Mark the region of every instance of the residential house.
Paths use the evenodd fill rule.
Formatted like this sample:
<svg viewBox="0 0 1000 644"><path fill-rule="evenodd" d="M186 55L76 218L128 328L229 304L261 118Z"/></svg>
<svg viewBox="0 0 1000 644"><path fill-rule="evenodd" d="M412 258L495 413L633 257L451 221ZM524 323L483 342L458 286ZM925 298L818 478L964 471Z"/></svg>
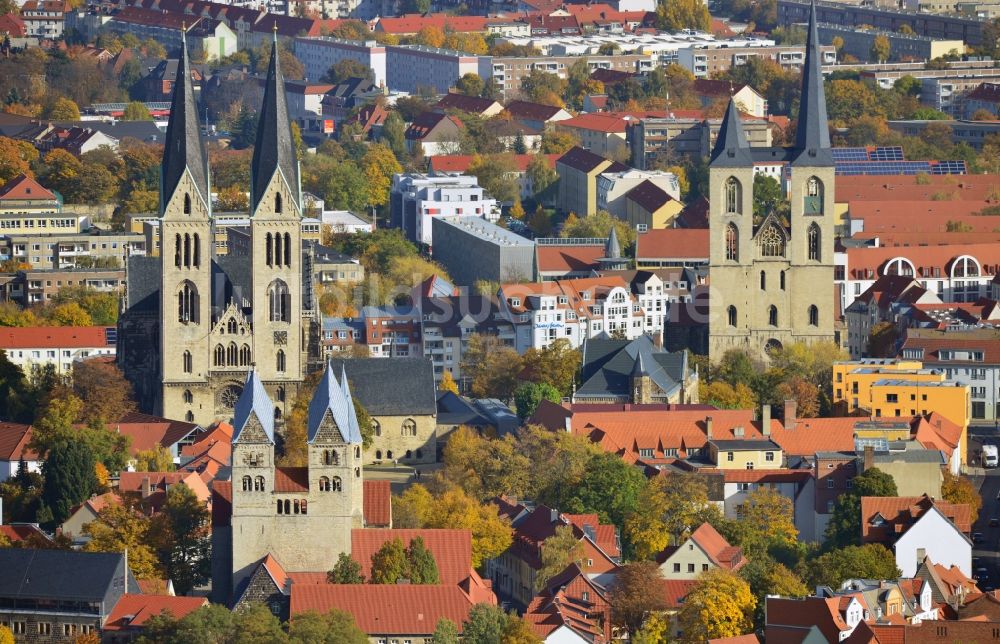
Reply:
<svg viewBox="0 0 1000 644"><path fill-rule="evenodd" d="M941 301L936 294L927 290L913 276L897 275L887 275L880 278L843 310L848 332L848 350L853 360L868 356L872 331L881 323L889 322L895 324L897 312L902 304L940 304Z"/></svg>
<svg viewBox="0 0 1000 644"><path fill-rule="evenodd" d="M747 563L740 547L730 545L716 529L706 522L693 531L689 537L678 545L669 546L656 556L661 576L670 580L695 580L704 572L718 568L735 573Z"/></svg>
<svg viewBox="0 0 1000 644"><path fill-rule="evenodd" d="M532 160L540 157L545 160L549 168L554 168L559 155L553 154L511 154L506 156L513 161L515 168L508 176L517 180L520 197L526 199L536 194L536 189L527 170ZM436 175L443 174L466 174L475 156L473 155L443 154L430 157L428 161L428 168L429 172Z"/></svg>
<svg viewBox="0 0 1000 644"><path fill-rule="evenodd" d="M688 365L686 352L667 352L647 335L642 335L633 340L621 340L601 336L585 340L582 346L581 384L574 391L571 400L575 403L622 403L641 404L660 403L681 404L698 403L698 376Z"/></svg>
<svg viewBox="0 0 1000 644"><path fill-rule="evenodd" d="M632 117L630 113L610 112L589 112L559 121L555 125L556 130L573 134L580 140L580 146L594 153L607 158L621 159L627 158L629 152L626 137L627 124ZM616 70L596 70L610 73Z"/></svg>
<svg viewBox="0 0 1000 644"><path fill-rule="evenodd" d="M640 230L636 237L636 248L635 252L636 268L649 269L674 266L707 266L709 262L709 228L667 228L659 229L653 225L644 232ZM635 188L630 195L640 188Z"/></svg>
<svg viewBox="0 0 1000 644"><path fill-rule="evenodd" d="M431 176L420 174L398 174L393 176L393 182L390 194L390 226L403 229L407 238L420 244L432 246L432 218L440 216L478 216L495 223L499 218L500 213L496 201L487 194L474 176Z"/></svg>
<svg viewBox="0 0 1000 644"><path fill-rule="evenodd" d="M729 519L737 520L742 519L747 496L758 490L767 489L774 491L790 501L793 512L793 519L801 541L810 542L818 540L815 530L815 493L816 479L811 471L798 469L722 469L723 482L723 513Z"/></svg>
<svg viewBox="0 0 1000 644"><path fill-rule="evenodd" d="M195 472L180 471L172 472L136 472L124 471L119 474L118 491L120 495L129 495L136 499L143 511L150 515L159 514L167 500L167 495L170 488L177 485L184 485L192 491L200 503L210 508L211 494L209 487L199 474Z"/></svg>
<svg viewBox="0 0 1000 644"><path fill-rule="evenodd" d="M426 158L441 154L453 154L458 151L461 132L464 127L459 118L442 113L434 112L423 112L411 122L404 133L407 149L412 152L418 145Z"/></svg>
<svg viewBox="0 0 1000 644"><path fill-rule="evenodd" d="M453 92L449 92L442 97L434 107L436 111L445 112L452 110L477 115L484 118L491 118L501 113L504 109L503 105L493 99L467 95Z"/></svg>
<svg viewBox="0 0 1000 644"><path fill-rule="evenodd" d="M130 452L134 457L138 451L150 450L158 445L168 450L176 463L184 446L194 443L200 434L204 431L202 427L188 420L182 421L165 418L132 410L115 421L107 423L108 429L131 438Z"/></svg>
<svg viewBox="0 0 1000 644"><path fill-rule="evenodd" d="M857 597L807 597L799 599L790 599L778 597L765 597L766 609L765 640L777 642L844 642L864 620L864 607Z"/></svg>
<svg viewBox="0 0 1000 644"><path fill-rule="evenodd" d="M607 211L619 219L627 219L626 197L640 185L647 182L655 185L672 197L678 203L675 214L682 210L679 203L680 195L680 190L678 178L675 174L669 172L630 170L618 172L603 171L597 178L597 209Z"/></svg>
<svg viewBox="0 0 1000 644"><path fill-rule="evenodd" d="M683 203L652 181L646 179L630 190L625 194L624 214L621 218L627 221L632 228L640 232L658 229L667 229L683 209Z"/></svg>
<svg viewBox="0 0 1000 644"><path fill-rule="evenodd" d="M70 515L60 527L61 534L68 538L73 540L74 544L82 544L89 540L84 534L84 526L98 519L100 512L111 505L117 505L121 503L121 497L115 492L109 492L93 496L71 509Z"/></svg>
<svg viewBox="0 0 1000 644"><path fill-rule="evenodd" d="M514 100L507 103L505 110L512 120L517 121L536 130L544 130L546 126L572 118L572 115L563 108L520 100Z"/></svg>
<svg viewBox="0 0 1000 644"><path fill-rule="evenodd" d="M124 594L108 616L102 630L106 642L126 642L135 640L142 635L151 618L167 613L172 619L179 620L198 609L210 605L206 597L189 597L160 594L155 595L143 594Z"/></svg>
<svg viewBox="0 0 1000 644"><path fill-rule="evenodd" d="M606 644L612 641L612 622L609 589L600 582L608 583L604 579L586 574L583 569L574 563L547 582L546 587L535 596L525 610L524 618L529 624L533 632L547 644L567 643L578 644ZM614 579L610 573L606 577Z"/></svg>
<svg viewBox="0 0 1000 644"><path fill-rule="evenodd" d="M954 618L967 599L980 594L976 582L962 573L958 567L954 565L947 567L934 563L930 557L926 557L919 565L913 579L921 579L930 587L933 601L945 618ZM976 609L972 609L967 615Z"/></svg>
<svg viewBox="0 0 1000 644"><path fill-rule="evenodd" d="M18 474L23 462L28 472L40 472L40 456L28 447L31 441L32 429L30 425L8 422L0 422L0 483Z"/></svg>
<svg viewBox="0 0 1000 644"><path fill-rule="evenodd" d="M728 101L731 96L737 103L742 113L759 118L765 118L768 114L768 104L766 98L749 85L734 86L731 82L720 80L711 80L704 78L696 78L691 85L691 91L699 100L703 108L707 108L715 104Z"/></svg>
<svg viewBox="0 0 1000 644"><path fill-rule="evenodd" d="M967 577L972 575L972 543L967 535L971 529L969 506L965 504L954 504L934 500L926 495L919 497L861 497L861 543L881 543L894 551L897 565L905 578L914 576L919 565L928 557L944 566L956 566Z"/></svg>
<svg viewBox="0 0 1000 644"><path fill-rule="evenodd" d="M72 371L73 365L77 360L102 356L114 357L116 350L116 329L112 327L91 326L87 327L9 327L0 332L0 348L6 352L8 360L19 367L27 376L49 365L53 366L57 374L66 375Z"/></svg>
<svg viewBox="0 0 1000 644"><path fill-rule="evenodd" d="M609 256L609 238L567 238L553 237L551 238L536 238L535 243L535 265L538 280L543 281L589 277L599 270L601 266L600 259Z"/></svg>
<svg viewBox="0 0 1000 644"><path fill-rule="evenodd" d="M471 383L462 374L461 367L464 355L468 348L470 337L475 334L484 334L498 338L502 344L513 347L515 343L516 326L511 320L503 316L496 296L462 295L447 295L426 298L421 301L423 354L432 360L435 382L439 383L445 371L449 372L463 391L467 391Z"/></svg>
<svg viewBox="0 0 1000 644"><path fill-rule="evenodd" d="M593 214L597 211L597 180L599 175L606 172L622 172L628 170L627 166L610 160L579 147L574 147L556 161L556 170L559 177L559 193L557 204L561 211L575 214L581 217Z"/></svg>
<svg viewBox="0 0 1000 644"><path fill-rule="evenodd" d="M25 29L25 36L43 39L57 40L62 38L64 32L66 5L62 0L27 0L20 5L20 17Z"/></svg>

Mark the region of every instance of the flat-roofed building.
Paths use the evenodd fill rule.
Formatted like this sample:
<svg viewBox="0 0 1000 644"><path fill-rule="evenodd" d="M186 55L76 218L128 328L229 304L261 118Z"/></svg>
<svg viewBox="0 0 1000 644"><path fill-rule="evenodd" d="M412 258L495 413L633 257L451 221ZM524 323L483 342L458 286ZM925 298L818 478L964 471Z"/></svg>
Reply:
<svg viewBox="0 0 1000 644"><path fill-rule="evenodd" d="M458 286L471 286L477 281L509 282L530 280L534 279L534 242L528 239L479 217L462 216L458 217L437 217L433 219L434 259L443 265Z"/></svg>

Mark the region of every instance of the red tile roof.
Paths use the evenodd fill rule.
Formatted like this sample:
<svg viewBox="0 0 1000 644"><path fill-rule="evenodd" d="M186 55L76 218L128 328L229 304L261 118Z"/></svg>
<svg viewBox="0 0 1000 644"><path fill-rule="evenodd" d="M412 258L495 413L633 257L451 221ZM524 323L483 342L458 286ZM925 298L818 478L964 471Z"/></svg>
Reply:
<svg viewBox="0 0 1000 644"><path fill-rule="evenodd" d="M498 21L494 18L489 18L481 16L456 16L443 13L435 14L406 14L396 17L380 17L374 30L386 33L402 35L409 34L415 34L425 27L432 27L445 31L473 33L485 31L487 23Z"/></svg>
<svg viewBox="0 0 1000 644"><path fill-rule="evenodd" d="M709 257L709 230L694 228L668 228L666 229L653 229L637 235L636 244L636 256L638 261L672 258L703 259Z"/></svg>
<svg viewBox="0 0 1000 644"><path fill-rule="evenodd" d="M231 524L232 504L232 485L231 481L222 481L216 480L212 482L212 527L226 527Z"/></svg>
<svg viewBox="0 0 1000 644"><path fill-rule="evenodd" d="M451 92L442 97L434 108L441 110L454 109L469 113L480 114L499 104L497 100Z"/></svg>
<svg viewBox="0 0 1000 644"><path fill-rule="evenodd" d="M697 580L668 580L664 579L661 583L662 593L669 609L679 609L682 605L683 601L691 591L697 584Z"/></svg>
<svg viewBox="0 0 1000 644"><path fill-rule="evenodd" d="M943 362L940 358L940 352L947 349L960 350L965 349L983 351L984 363L1000 363L1000 332L996 332L991 338L986 332L979 332L974 336L963 336L957 333L933 332L922 331L917 333L910 333L904 341L903 349L923 349L923 355L922 362L927 366L933 366Z"/></svg>
<svg viewBox="0 0 1000 644"><path fill-rule="evenodd" d="M610 557L617 557L621 555L615 525L601 524L598 514L561 514L563 518L567 520L581 532L586 534L588 528L594 532L593 542Z"/></svg>
<svg viewBox="0 0 1000 644"><path fill-rule="evenodd" d="M507 104L505 110L515 119L522 120L543 121L547 121L557 115L564 108L518 100L514 100Z"/></svg>
<svg viewBox="0 0 1000 644"><path fill-rule="evenodd" d="M966 255L973 257L979 262L985 275L992 275L998 272L997 268L1000 263L1000 243L982 243L956 246L932 246L900 248L896 247L880 248L850 248L846 249L848 274L850 279L871 279L884 274L886 263L898 257L903 257L910 261L916 270L915 278L946 277L950 274L954 260Z"/></svg>
<svg viewBox="0 0 1000 644"><path fill-rule="evenodd" d="M604 163L609 162L609 160L597 154L576 145L557 159L557 164L562 164L579 171L587 173L591 172ZM614 171L609 168L605 171Z"/></svg>
<svg viewBox="0 0 1000 644"><path fill-rule="evenodd" d="M857 422L868 419L843 417L845 418L821 418L797 419L794 429L787 429L780 423L772 423L772 432L771 439L781 447L786 456L812 456L818 452L854 451L854 433Z"/></svg>
<svg viewBox="0 0 1000 644"><path fill-rule="evenodd" d="M855 201L885 201L894 200L928 202L935 201L934 194L947 193L952 198L944 201L949 204L966 200L982 201L989 198L993 189L996 185L996 175L922 175L920 179L913 175L883 176L837 176L835 201L839 203L851 202L852 208Z"/></svg>
<svg viewBox="0 0 1000 644"><path fill-rule="evenodd" d="M0 330L0 349L6 350L19 349L105 348L111 346L108 342L107 331L115 327L93 326L95 327L8 327Z"/></svg>
<svg viewBox="0 0 1000 644"><path fill-rule="evenodd" d="M33 461L38 459L38 454L26 447L31 440L32 426L8 422L0 422L0 460L9 461L17 461L22 458Z"/></svg>
<svg viewBox="0 0 1000 644"><path fill-rule="evenodd" d="M747 560L743 557L741 548L730 545L722 535L710 524L705 522L691 534L690 539L696 543L716 566L734 571L739 569L746 564Z"/></svg>
<svg viewBox="0 0 1000 644"><path fill-rule="evenodd" d="M309 490L308 467L275 467L274 493L307 493Z"/></svg>
<svg viewBox="0 0 1000 644"><path fill-rule="evenodd" d="M363 512L366 527L391 527L391 489L389 481L375 481L365 480L363 484L364 505Z"/></svg>
<svg viewBox="0 0 1000 644"><path fill-rule="evenodd" d="M0 524L0 536L6 537L10 543L17 543L31 540L32 541L40 539L42 543L51 541L47 535L36 526L32 524Z"/></svg>
<svg viewBox="0 0 1000 644"><path fill-rule="evenodd" d="M457 172L462 173L466 172L476 155L436 155L429 158L429 169L434 172ZM561 155L555 154L547 154L543 155L533 154L512 154L508 156L513 162L519 172L526 172L531 160L539 156L546 160L550 168L554 168L556 159Z"/></svg>
<svg viewBox="0 0 1000 644"><path fill-rule="evenodd" d="M270 576L277 588L283 592L289 588L289 576L279 562L274 558L272 554L268 553L261 564Z"/></svg>
<svg viewBox="0 0 1000 644"><path fill-rule="evenodd" d="M607 134L619 134L624 135L626 130L627 121L618 116L613 113L600 112L583 114L564 120L558 121L558 126L591 131L599 132Z"/></svg>
<svg viewBox="0 0 1000 644"><path fill-rule="evenodd" d="M26 28L24 22L20 17L13 14L5 14L0 17L0 33L14 38L23 37L26 35Z"/></svg>
<svg viewBox="0 0 1000 644"><path fill-rule="evenodd" d="M134 472L124 471L120 473L118 488L122 493L142 493L144 486L149 484L151 492L166 492L168 487L182 483L188 486L202 502L207 502L210 497L210 491L201 478L195 473L182 471L170 472Z"/></svg>
<svg viewBox="0 0 1000 644"><path fill-rule="evenodd" d="M152 617L165 613L169 613L173 619L180 619L202 607L208 605L207 599L203 597L189 597L162 595L143 595L125 594L117 602L108 617L103 629L110 631L121 631L133 629L141 629Z"/></svg>
<svg viewBox="0 0 1000 644"><path fill-rule="evenodd" d="M840 633L850 630L841 613L839 597L826 598L808 597L801 599L787 599L776 597L768 597L766 607L767 622L764 640L770 644L802 643L805 631L814 626L818 628L828 642L841 642Z"/></svg>
<svg viewBox="0 0 1000 644"><path fill-rule="evenodd" d="M862 542L893 543L898 536L902 534L933 507L952 522L960 532L968 534L971 529L971 519L969 504L954 504L943 501L936 501L926 495L919 497L861 497ZM872 519L880 514L884 522L881 526L872 526Z"/></svg>
<svg viewBox="0 0 1000 644"><path fill-rule="evenodd" d="M44 187L34 179L24 174L20 174L10 180L0 188L0 201L5 200L55 200L56 198L52 192Z"/></svg>
<svg viewBox="0 0 1000 644"><path fill-rule="evenodd" d="M140 412L129 412L118 421L108 424L108 428L119 433L130 436L132 440L130 451L134 456L138 451L151 449L158 444L169 449L196 430L198 426L192 423L168 419Z"/></svg>
<svg viewBox="0 0 1000 644"><path fill-rule="evenodd" d="M400 539L404 546L408 546L411 539L421 536L428 550L433 554L438 567L441 583L447 585L455 585L470 576L472 569L472 557L471 534L469 530L447 529L390 529L368 528L352 530L351 557L362 566L362 573L366 578L370 577L372 556L385 543L395 538Z"/></svg>
<svg viewBox="0 0 1000 644"><path fill-rule="evenodd" d="M604 256L605 244L580 245L536 245L536 261L538 273L556 273L563 274L583 272L598 268L599 264L598 260Z"/></svg>
<svg viewBox="0 0 1000 644"><path fill-rule="evenodd" d="M291 619L308 611L327 613L332 607L351 613L361 630L370 635L403 635L428 636L433 633L439 620L445 618L456 624L460 634L473 604L465 593L456 585L374 585L292 584L290 615Z"/></svg>

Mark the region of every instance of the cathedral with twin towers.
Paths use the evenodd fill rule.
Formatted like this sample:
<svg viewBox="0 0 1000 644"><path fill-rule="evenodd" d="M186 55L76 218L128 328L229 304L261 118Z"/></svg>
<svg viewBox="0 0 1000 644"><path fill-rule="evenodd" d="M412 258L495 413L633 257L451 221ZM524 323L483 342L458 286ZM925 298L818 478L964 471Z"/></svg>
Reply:
<svg viewBox="0 0 1000 644"><path fill-rule="evenodd" d="M311 276L301 243L302 203L298 163L289 120L276 40L265 84L252 159L248 221L251 244L249 255L216 255L209 163L202 137L186 46L180 55L162 161L160 187L160 257L131 257L127 263L127 286L119 329L119 362L127 378L133 383L142 408L172 418L207 426L218 419L232 419L251 364L273 403L275 420L287 414L309 367L319 369L318 326L308 286Z"/></svg>

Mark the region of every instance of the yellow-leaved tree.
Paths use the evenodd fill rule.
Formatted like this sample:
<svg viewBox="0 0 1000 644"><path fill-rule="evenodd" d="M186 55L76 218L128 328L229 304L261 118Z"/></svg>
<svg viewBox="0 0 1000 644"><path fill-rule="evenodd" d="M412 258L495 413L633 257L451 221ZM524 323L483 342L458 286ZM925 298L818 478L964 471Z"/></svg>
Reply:
<svg viewBox="0 0 1000 644"><path fill-rule="evenodd" d="M679 625L687 640L697 641L738 636L750 632L753 626L752 619L757 600L752 593L749 584L733 572L719 568L714 568L700 575L694 588L688 595L678 617Z"/></svg>
<svg viewBox="0 0 1000 644"><path fill-rule="evenodd" d="M441 383L439 383L438 390L442 392L450 392L458 395L459 391L458 386L450 371L445 370L442 375Z"/></svg>

